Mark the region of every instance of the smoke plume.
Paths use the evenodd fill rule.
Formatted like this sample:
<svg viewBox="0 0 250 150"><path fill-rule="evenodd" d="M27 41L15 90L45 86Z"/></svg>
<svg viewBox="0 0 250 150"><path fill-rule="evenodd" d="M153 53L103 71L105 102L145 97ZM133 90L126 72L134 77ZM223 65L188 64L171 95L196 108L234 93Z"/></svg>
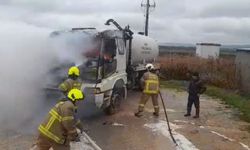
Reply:
<svg viewBox="0 0 250 150"><path fill-rule="evenodd" d="M46 99L44 92L44 88L47 86L48 82L54 82L52 77L56 75L50 72L56 67L60 67L60 64L68 62L75 63L82 63L84 59L81 55L84 49L83 46L80 47L76 45L83 45L85 44L73 39L80 39L78 35L73 37L69 36L62 38L54 39L50 37L50 33L54 30L53 29L34 26L22 22L2 21L0 24L0 69L1 67L0 76L0 93L1 97L0 102L0 130L8 130L23 131L33 129L41 122L44 116L57 100L55 99ZM66 77L66 70L64 73L60 72L59 76L63 76ZM65 43L66 40L73 41L73 43Z"/></svg>

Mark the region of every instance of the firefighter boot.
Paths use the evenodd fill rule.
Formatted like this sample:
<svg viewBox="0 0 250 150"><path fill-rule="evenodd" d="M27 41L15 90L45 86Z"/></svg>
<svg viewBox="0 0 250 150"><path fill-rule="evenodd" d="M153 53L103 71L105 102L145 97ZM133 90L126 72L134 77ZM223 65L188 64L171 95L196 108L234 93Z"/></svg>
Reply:
<svg viewBox="0 0 250 150"><path fill-rule="evenodd" d="M152 114L156 117L159 117L159 112L155 112Z"/></svg>
<svg viewBox="0 0 250 150"><path fill-rule="evenodd" d="M200 110L199 108L196 108L196 115L192 118L199 118L199 114Z"/></svg>
<svg viewBox="0 0 250 150"><path fill-rule="evenodd" d="M155 117L159 117L159 108L158 104L154 106L154 110L155 110L153 114Z"/></svg>
<svg viewBox="0 0 250 150"><path fill-rule="evenodd" d="M136 117L140 117L143 116L142 111L139 111L134 114Z"/></svg>
<svg viewBox="0 0 250 150"><path fill-rule="evenodd" d="M192 114L188 113L184 115L185 117L192 116L190 115Z"/></svg>

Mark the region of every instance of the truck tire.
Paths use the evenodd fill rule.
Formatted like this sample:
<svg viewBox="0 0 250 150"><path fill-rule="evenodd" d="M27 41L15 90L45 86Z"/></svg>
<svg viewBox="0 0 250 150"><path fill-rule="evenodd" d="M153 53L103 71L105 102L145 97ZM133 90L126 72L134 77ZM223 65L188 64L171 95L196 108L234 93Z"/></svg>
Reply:
<svg viewBox="0 0 250 150"><path fill-rule="evenodd" d="M119 111L121 103L125 98L127 96L125 95L126 93L124 86L123 88L115 88L112 94L110 102L110 105L105 109L105 113L108 115L112 115Z"/></svg>

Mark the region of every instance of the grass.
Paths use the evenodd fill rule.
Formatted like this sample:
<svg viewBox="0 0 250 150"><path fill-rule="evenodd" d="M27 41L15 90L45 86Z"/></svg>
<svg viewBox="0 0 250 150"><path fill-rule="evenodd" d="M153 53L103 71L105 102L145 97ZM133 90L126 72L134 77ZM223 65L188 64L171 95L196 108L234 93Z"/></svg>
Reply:
<svg viewBox="0 0 250 150"><path fill-rule="evenodd" d="M187 86L186 81L179 81L172 80L168 81L161 81L161 87L164 88L176 89L178 91L185 91Z"/></svg>
<svg viewBox="0 0 250 150"><path fill-rule="evenodd" d="M233 107L238 109L241 113L242 112L240 115L240 119L244 120L245 121L250 122L250 97L248 96L243 96L234 92L235 91L224 90L224 89L212 86L208 86L206 91L205 94L209 96L221 99L223 101L227 104ZM178 91L182 90L182 91L186 89L188 83L185 81L177 81L172 80L168 81L163 81L161 82L161 86L162 88L166 88L177 89Z"/></svg>
<svg viewBox="0 0 250 150"><path fill-rule="evenodd" d="M189 78L190 72L194 72L196 71L200 73L202 79L207 83L214 86L223 88L232 89L237 89L238 87L238 82L236 74L236 67L234 61L234 59L218 58L220 59L203 59L198 57L190 56L184 56L172 55L170 56L163 56L159 58L159 60L161 64L161 73L162 77L166 79L181 80L188 80Z"/></svg>
<svg viewBox="0 0 250 150"><path fill-rule="evenodd" d="M207 90L205 94L214 97L219 98L225 102L225 103L230 105L239 110L239 111L243 113L240 116L240 118L248 122L250 122L250 98L245 96L243 96L234 92L225 90L217 87L212 86L208 86Z"/></svg>

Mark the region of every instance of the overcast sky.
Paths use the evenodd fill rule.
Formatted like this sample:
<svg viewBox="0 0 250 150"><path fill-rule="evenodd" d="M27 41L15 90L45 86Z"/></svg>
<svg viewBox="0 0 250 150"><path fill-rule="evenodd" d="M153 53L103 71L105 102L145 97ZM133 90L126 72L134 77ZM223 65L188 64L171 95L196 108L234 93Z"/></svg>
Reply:
<svg viewBox="0 0 250 150"><path fill-rule="evenodd" d="M150 29L149 34L160 42L188 43L207 42L213 42L225 44L250 44L250 0L155 0L157 6L150 16ZM33 26L44 29L55 30L72 27L96 27L103 30L105 28L104 23L108 18L113 18L123 26L129 24L134 32L143 31L144 27L144 19L143 10L140 8L141 0L0 0L0 27L5 26L12 30L11 27L16 26Z"/></svg>

